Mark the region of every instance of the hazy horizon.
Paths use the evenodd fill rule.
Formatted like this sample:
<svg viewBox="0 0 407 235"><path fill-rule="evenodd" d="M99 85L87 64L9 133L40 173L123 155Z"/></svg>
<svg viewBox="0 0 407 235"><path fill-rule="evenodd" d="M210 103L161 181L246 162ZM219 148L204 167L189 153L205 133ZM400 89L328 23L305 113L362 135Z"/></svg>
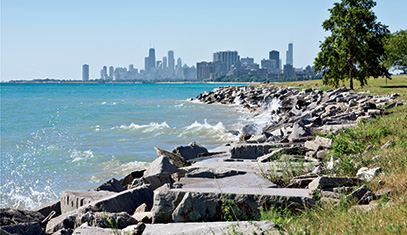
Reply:
<svg viewBox="0 0 407 235"><path fill-rule="evenodd" d="M303 1L299 0L285 1L255 0L250 2L236 1L217 1L193 2L184 0L173 2L160 0L156 1L134 1L126 0L114 2L110 1L62 1L42 0L36 1L20 0L1 0L1 80L29 80L37 78L80 79L82 64L88 64L90 68L90 78L99 78L100 70L103 66L128 67L132 63L136 69L144 69L144 57L148 56L148 50L151 46L155 48L157 61L167 54L168 50L173 50L176 58L180 57L184 63L190 66L202 61L211 61L214 52L224 50L237 50L241 57L253 57L256 63L267 57L270 50L278 50L285 65L285 53L290 42L294 43L294 67L305 67L312 64L319 50L319 43L328 35L321 27L322 22L329 17L328 9L332 8L335 1L318 0L314 1ZM399 0L378 0L374 10L379 22L389 26L391 32L407 28L406 24L400 19L407 7L407 2Z"/></svg>

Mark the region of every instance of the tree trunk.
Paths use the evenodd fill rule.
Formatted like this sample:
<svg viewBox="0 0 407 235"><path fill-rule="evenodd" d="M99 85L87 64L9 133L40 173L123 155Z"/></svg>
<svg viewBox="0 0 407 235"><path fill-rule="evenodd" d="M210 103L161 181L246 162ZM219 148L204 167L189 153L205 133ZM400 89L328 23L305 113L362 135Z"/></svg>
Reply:
<svg viewBox="0 0 407 235"><path fill-rule="evenodd" d="M350 89L353 90L353 84L352 71L352 67L349 71L350 86Z"/></svg>

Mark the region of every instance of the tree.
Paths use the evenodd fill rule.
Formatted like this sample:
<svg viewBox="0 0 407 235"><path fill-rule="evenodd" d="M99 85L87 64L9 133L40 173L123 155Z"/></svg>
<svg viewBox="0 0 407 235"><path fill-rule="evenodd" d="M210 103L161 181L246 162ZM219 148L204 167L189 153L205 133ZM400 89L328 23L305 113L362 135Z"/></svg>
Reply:
<svg viewBox="0 0 407 235"><path fill-rule="evenodd" d="M392 68L403 70L404 73L407 73L407 30L401 30L395 32L391 34L385 45L385 51L386 55L385 64L388 69Z"/></svg>
<svg viewBox="0 0 407 235"><path fill-rule="evenodd" d="M376 78L382 76L390 77L388 70L382 62L384 58L384 43L389 34L389 31L386 26L376 22L377 18L372 10L376 3L372 0L343 0L339 3L334 3L334 7L328 10L331 14L330 18L324 21L322 26L325 31L331 31L331 35L325 38L325 41L321 43L320 48L321 50L314 62L316 70L323 71L323 83L338 87L340 81L350 79L350 88L353 89L353 79L360 81L362 87L365 85L368 77L372 76Z"/></svg>

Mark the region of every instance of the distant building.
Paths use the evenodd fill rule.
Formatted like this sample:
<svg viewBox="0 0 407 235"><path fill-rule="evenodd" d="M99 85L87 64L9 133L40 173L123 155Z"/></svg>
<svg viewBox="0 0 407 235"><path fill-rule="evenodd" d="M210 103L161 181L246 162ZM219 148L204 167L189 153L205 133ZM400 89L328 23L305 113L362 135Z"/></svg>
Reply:
<svg viewBox="0 0 407 235"><path fill-rule="evenodd" d="M273 50L269 52L269 60L273 60L277 62L275 62L276 64L275 70L276 69L280 69L280 55L279 51Z"/></svg>
<svg viewBox="0 0 407 235"><path fill-rule="evenodd" d="M154 71L156 67L156 63L155 50L154 48L150 48L149 51L148 64L149 68L148 66L148 71Z"/></svg>
<svg viewBox="0 0 407 235"><path fill-rule="evenodd" d="M175 63L174 51L170 50L169 52L168 50L168 69L169 73L173 74L174 73Z"/></svg>
<svg viewBox="0 0 407 235"><path fill-rule="evenodd" d="M241 58L241 64L245 64L245 63L249 65L252 64L254 64L254 58L251 58L247 57L245 58Z"/></svg>
<svg viewBox="0 0 407 235"><path fill-rule="evenodd" d="M203 81L201 80L213 78L215 71L215 66L213 62L198 62L196 66L197 74L197 79Z"/></svg>
<svg viewBox="0 0 407 235"><path fill-rule="evenodd" d="M84 64L82 67L82 81L89 81L89 66L88 64Z"/></svg>
<svg viewBox="0 0 407 235"><path fill-rule="evenodd" d="M294 66L293 61L293 43L289 43L288 45L288 49L286 53L286 63L287 65L291 65Z"/></svg>
<svg viewBox="0 0 407 235"><path fill-rule="evenodd" d="M269 69L270 71L275 69L277 68L276 66L276 62L277 61L268 59L265 59L261 60L261 66L262 68Z"/></svg>
<svg viewBox="0 0 407 235"><path fill-rule="evenodd" d="M109 80L113 80L114 68L115 67L111 66L109 68L109 77L108 75L109 79Z"/></svg>
<svg viewBox="0 0 407 235"><path fill-rule="evenodd" d="M225 63L226 69L226 71L222 71L221 73L228 73L232 66L238 67L239 65L240 59L237 51L218 51L220 52L215 52L213 55L213 61L214 63L219 62Z"/></svg>
<svg viewBox="0 0 407 235"><path fill-rule="evenodd" d="M163 57L163 70L166 71L168 66L167 59L167 57Z"/></svg>
<svg viewBox="0 0 407 235"><path fill-rule="evenodd" d="M295 76L295 71L294 67L290 64L286 64L285 66L284 64L284 75L289 76Z"/></svg>

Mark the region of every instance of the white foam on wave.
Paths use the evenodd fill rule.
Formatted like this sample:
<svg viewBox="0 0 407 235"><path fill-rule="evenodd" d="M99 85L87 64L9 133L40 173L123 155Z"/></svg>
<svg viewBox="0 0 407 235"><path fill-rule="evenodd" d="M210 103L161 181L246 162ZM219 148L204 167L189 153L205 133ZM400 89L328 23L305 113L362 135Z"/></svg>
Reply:
<svg viewBox="0 0 407 235"><path fill-rule="evenodd" d="M3 193L3 197L8 199L0 202L0 207L3 208L12 207L10 208L27 209L31 209L39 206L43 204L48 202L53 201L59 197L53 190L51 186L46 186L40 191L34 189L31 186L28 188L21 186L16 185L13 181L9 181L5 186L5 188L10 189Z"/></svg>
<svg viewBox="0 0 407 235"><path fill-rule="evenodd" d="M133 123L132 123L129 125L122 125L118 127L114 127L111 129L117 129L117 128L125 130L136 131L140 131L144 133L148 133L153 132L158 130L169 129L170 129L170 126L165 122L160 123L152 122L146 125L141 125Z"/></svg>
<svg viewBox="0 0 407 235"><path fill-rule="evenodd" d="M72 162L76 162L89 159L94 158L94 153L90 150L82 151L74 149L75 150L72 150L70 157L71 158L73 159Z"/></svg>
<svg viewBox="0 0 407 235"><path fill-rule="evenodd" d="M229 133L228 133L223 123L219 121L216 125L212 125L205 119L203 123L198 123L200 122L196 121L192 124L182 129L182 133L177 136L180 137L184 137L200 135L201 136L211 136L216 138L217 139L225 141L234 141L237 137L233 135Z"/></svg>
<svg viewBox="0 0 407 235"><path fill-rule="evenodd" d="M108 105L113 106L117 104L117 102L108 102L105 101L100 103L102 105Z"/></svg>

